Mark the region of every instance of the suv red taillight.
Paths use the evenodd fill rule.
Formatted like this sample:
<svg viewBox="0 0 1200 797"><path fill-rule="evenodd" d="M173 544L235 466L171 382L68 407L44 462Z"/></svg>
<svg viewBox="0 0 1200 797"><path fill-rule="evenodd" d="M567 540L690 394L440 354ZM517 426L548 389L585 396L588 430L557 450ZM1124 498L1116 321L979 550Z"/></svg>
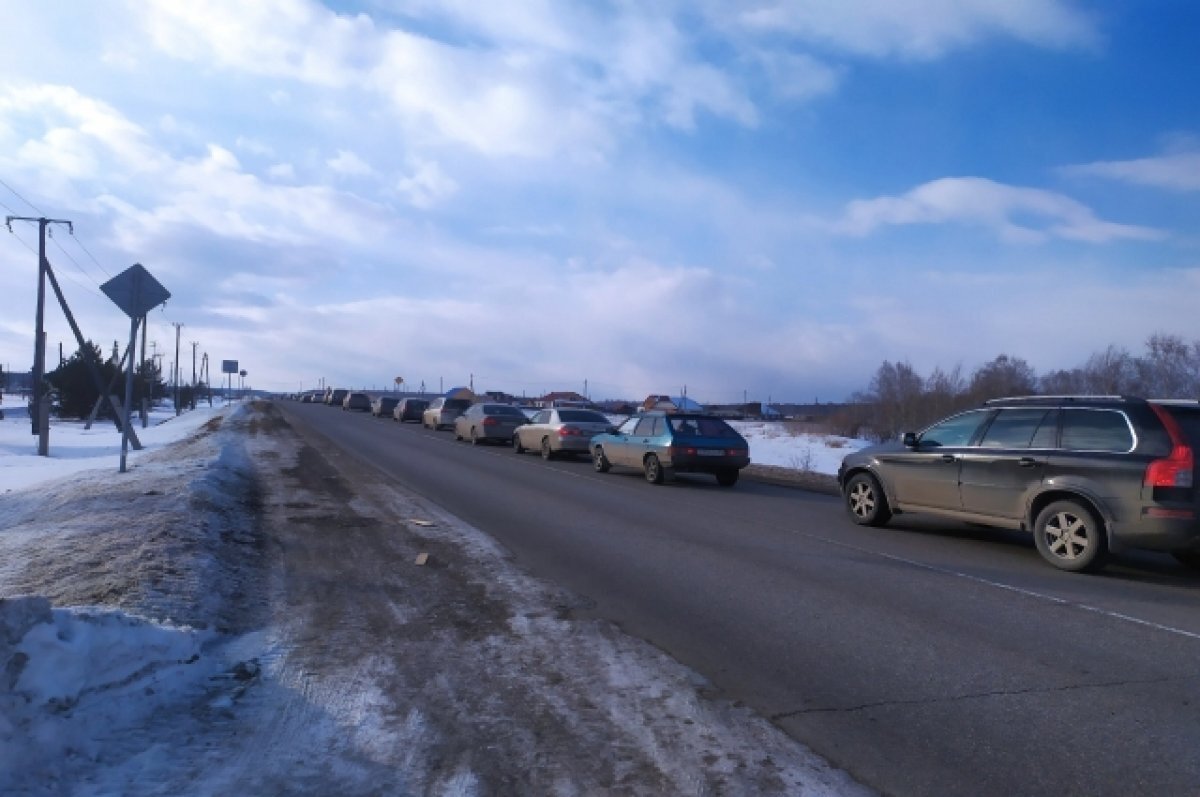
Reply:
<svg viewBox="0 0 1200 797"><path fill-rule="evenodd" d="M1174 487L1191 488L1193 484L1194 458L1192 449L1188 444L1181 428L1173 416L1165 409L1158 405L1152 404L1150 406L1162 422L1171 440L1172 450L1168 457L1152 461L1146 469L1144 485L1150 487Z"/></svg>

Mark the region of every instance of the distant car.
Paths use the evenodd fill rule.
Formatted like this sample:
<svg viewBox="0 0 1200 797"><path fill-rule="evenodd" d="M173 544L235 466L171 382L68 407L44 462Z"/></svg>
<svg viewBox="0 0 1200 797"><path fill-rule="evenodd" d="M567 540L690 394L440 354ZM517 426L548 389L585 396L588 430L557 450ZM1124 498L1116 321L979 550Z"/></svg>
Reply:
<svg viewBox="0 0 1200 797"><path fill-rule="evenodd" d="M315 398L312 394L305 394L300 399L301 403L312 403Z"/></svg>
<svg viewBox="0 0 1200 797"><path fill-rule="evenodd" d="M1195 488L1196 451L1200 448L1200 401L1147 400L1128 396L1080 396L1028 396L988 400L983 406L948 417L918 433L906 432L901 440L866 448L845 457L838 475L848 513L855 524L881 526L900 513L926 514L974 524L1031 531L1038 553L1053 566L1073 573L1100 570L1113 549L1127 548L1166 551L1188 567L1200 568L1200 505Z"/></svg>
<svg viewBox="0 0 1200 797"><path fill-rule="evenodd" d="M481 403L472 405L454 421L455 440L469 440L473 444L488 442L508 443L518 427L528 423L528 418L520 409L512 405L493 403Z"/></svg>
<svg viewBox="0 0 1200 797"><path fill-rule="evenodd" d="M390 417L400 400L397 396L380 396L371 402L371 414L376 417Z"/></svg>
<svg viewBox="0 0 1200 797"><path fill-rule="evenodd" d="M400 401L393 410L393 419L402 422L410 421L421 422L424 410L428 407L430 402L426 399L412 398L407 398Z"/></svg>
<svg viewBox="0 0 1200 797"><path fill-rule="evenodd" d="M464 412L471 404L471 400L466 398L451 398L439 397L432 400L429 405L422 413L422 423L424 427L436 430L453 427L456 418Z"/></svg>
<svg viewBox="0 0 1200 797"><path fill-rule="evenodd" d="M536 449L547 461L560 454L577 454L590 455L590 440L596 435L614 431L613 425L605 415L591 409L563 408L539 410L533 415L529 424L521 426L514 432L512 439L513 448L518 453Z"/></svg>
<svg viewBox="0 0 1200 797"><path fill-rule="evenodd" d="M346 389L331 389L326 395L324 402L329 405L341 407L345 398L349 391Z"/></svg>
<svg viewBox="0 0 1200 797"><path fill-rule="evenodd" d="M372 408L370 398L366 393L358 392L348 392L343 401L342 406L343 410L358 410L370 412Z"/></svg>
<svg viewBox="0 0 1200 797"><path fill-rule="evenodd" d="M707 414L649 411L631 417L614 432L593 437L590 444L594 469L599 472L607 472L613 465L640 469L649 482L656 484L672 479L676 473L693 472L713 474L721 486L733 486L738 481L740 470L749 464L749 447L747 441L723 419Z"/></svg>

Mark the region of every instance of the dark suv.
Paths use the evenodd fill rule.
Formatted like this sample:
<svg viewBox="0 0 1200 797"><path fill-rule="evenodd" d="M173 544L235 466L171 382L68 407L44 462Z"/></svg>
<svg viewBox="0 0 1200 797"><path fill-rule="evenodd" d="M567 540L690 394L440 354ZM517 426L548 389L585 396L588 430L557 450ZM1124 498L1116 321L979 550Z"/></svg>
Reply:
<svg viewBox="0 0 1200 797"><path fill-rule="evenodd" d="M1125 547L1167 551L1189 567L1200 567L1200 524L1194 474L1194 451L1200 443L1200 402L1149 400L1114 396L1032 397L996 399L937 423L918 434L905 433L902 441L865 448L844 458L838 476L847 509L856 524L881 525L900 512L927 513L985 525L1032 530L1039 553L1054 566L1069 571L1093 571L1102 567L1109 553Z"/></svg>

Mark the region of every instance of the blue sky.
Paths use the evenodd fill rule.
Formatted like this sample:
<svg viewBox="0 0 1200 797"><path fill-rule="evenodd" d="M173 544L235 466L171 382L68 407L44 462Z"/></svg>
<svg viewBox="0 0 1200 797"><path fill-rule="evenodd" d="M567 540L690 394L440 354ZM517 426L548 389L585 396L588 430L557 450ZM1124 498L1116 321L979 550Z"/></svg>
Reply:
<svg viewBox="0 0 1200 797"><path fill-rule="evenodd" d="M299 0L10 4L0 40L0 213L72 219L78 238L59 232L47 251L86 334L109 345L129 328L97 286L134 262L142 262L174 295L149 326L159 351L173 351L175 321L211 360L238 359L255 388L293 390L328 384L371 387L467 384L527 395L585 388L596 399L681 391L706 401L841 399L865 385L882 360L908 360L921 372L960 365L968 372L1001 353L1024 358L1039 372L1076 365L1113 343L1137 353L1155 331L1200 339L1195 300L1200 287L1200 104L1196 100L1200 5L1186 0L839 0L596 2L411 0L322 3ZM32 362L36 228L18 223L0 241L0 362L20 371ZM53 361L59 340L74 349L62 312L51 307L48 324Z"/></svg>

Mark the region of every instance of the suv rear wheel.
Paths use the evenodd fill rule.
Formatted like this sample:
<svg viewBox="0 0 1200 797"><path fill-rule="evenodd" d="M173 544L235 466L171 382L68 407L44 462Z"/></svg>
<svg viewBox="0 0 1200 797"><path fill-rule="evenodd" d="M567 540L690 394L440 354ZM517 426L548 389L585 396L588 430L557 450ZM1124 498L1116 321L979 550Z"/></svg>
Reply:
<svg viewBox="0 0 1200 797"><path fill-rule="evenodd" d="M1108 547L1103 526L1093 512L1076 500L1062 500L1051 503L1040 512L1034 524L1035 545L1042 557L1059 569L1071 572L1089 572L1097 570L1103 566L1108 557Z"/></svg>

